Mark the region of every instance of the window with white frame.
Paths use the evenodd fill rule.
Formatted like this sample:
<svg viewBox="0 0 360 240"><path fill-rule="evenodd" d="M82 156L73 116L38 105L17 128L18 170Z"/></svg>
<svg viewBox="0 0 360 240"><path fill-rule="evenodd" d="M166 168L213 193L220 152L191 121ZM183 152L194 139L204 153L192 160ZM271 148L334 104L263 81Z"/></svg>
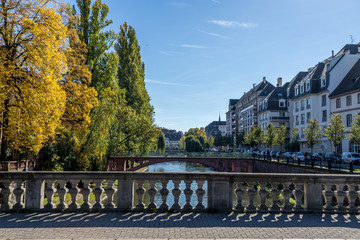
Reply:
<svg viewBox="0 0 360 240"><path fill-rule="evenodd" d="M351 127L352 121L352 114L348 114L347 116L346 114L346 123L347 127Z"/></svg>
<svg viewBox="0 0 360 240"><path fill-rule="evenodd" d="M296 102L295 105L295 112L298 112L299 110L299 102Z"/></svg>
<svg viewBox="0 0 360 240"><path fill-rule="evenodd" d="M306 91L310 91L310 81L307 81L306 84Z"/></svg>
<svg viewBox="0 0 360 240"><path fill-rule="evenodd" d="M311 121L311 112L307 112L307 121L308 123L310 119Z"/></svg>
<svg viewBox="0 0 360 240"><path fill-rule="evenodd" d="M279 107L285 107L285 99L284 101L283 99L279 101Z"/></svg>
<svg viewBox="0 0 360 240"><path fill-rule="evenodd" d="M326 106L326 95L322 95L321 98L322 96L322 107Z"/></svg>
<svg viewBox="0 0 360 240"><path fill-rule="evenodd" d="M341 98L337 98L336 101L336 108L341 108Z"/></svg>
<svg viewBox="0 0 360 240"><path fill-rule="evenodd" d="M296 97L299 93L299 89L297 85L295 88L295 95Z"/></svg>
<svg viewBox="0 0 360 240"><path fill-rule="evenodd" d="M304 93L304 86L303 82L300 86L300 92L301 94Z"/></svg>
<svg viewBox="0 0 360 240"><path fill-rule="evenodd" d="M306 100L306 109L310 109L311 107L311 100L312 99L308 98Z"/></svg>
<svg viewBox="0 0 360 240"><path fill-rule="evenodd" d="M346 97L346 104L347 106L351 106L352 104L352 96L350 95Z"/></svg>
<svg viewBox="0 0 360 240"><path fill-rule="evenodd" d="M323 76L321 78L321 87L325 87L326 85L326 78L327 77Z"/></svg>

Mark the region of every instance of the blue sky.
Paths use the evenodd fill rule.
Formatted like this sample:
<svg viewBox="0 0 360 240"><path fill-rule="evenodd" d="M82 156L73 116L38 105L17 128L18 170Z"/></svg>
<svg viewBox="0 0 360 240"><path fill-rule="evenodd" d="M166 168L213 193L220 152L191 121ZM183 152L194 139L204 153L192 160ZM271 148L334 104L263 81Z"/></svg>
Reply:
<svg viewBox="0 0 360 240"><path fill-rule="evenodd" d="M208 0L102 0L111 8L109 17L114 22L111 28L117 32L124 21L135 28L141 48L141 54L146 68L146 87L151 98L151 103L155 109L155 121L158 126L184 131L192 127L204 127L212 121L217 120L220 112L224 121L230 98L238 98L252 87L253 83L258 83L265 75L267 80L275 85L277 77L283 77L283 83L291 80L299 71L303 71L330 56L333 49L336 53L346 44L351 43L351 34L354 43L360 42L360 0ZM69 0L70 4L75 0Z"/></svg>

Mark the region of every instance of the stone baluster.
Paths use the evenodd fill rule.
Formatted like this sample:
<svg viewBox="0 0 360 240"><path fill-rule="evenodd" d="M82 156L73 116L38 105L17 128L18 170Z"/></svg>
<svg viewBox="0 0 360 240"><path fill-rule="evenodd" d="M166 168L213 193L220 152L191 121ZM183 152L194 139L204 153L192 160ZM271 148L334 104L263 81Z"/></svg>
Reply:
<svg viewBox="0 0 360 240"><path fill-rule="evenodd" d="M90 207L88 200L89 200L89 196L91 192L91 188L89 188L89 186L90 180L89 180L85 179L87 180L82 180L83 186L80 192L83 196L83 200L84 202L80 207L81 211L89 211Z"/></svg>
<svg viewBox="0 0 360 240"><path fill-rule="evenodd" d="M191 201L191 197L193 192L191 188L191 186L192 180L185 180L186 188L184 189L185 199L186 197L186 202L183 208L184 211L189 211L193 209L193 208L190 202Z"/></svg>
<svg viewBox="0 0 360 240"><path fill-rule="evenodd" d="M296 183L295 188L294 194L296 203L295 210L297 212L303 212L304 210L305 209L301 206L301 202L303 194L303 183Z"/></svg>
<svg viewBox="0 0 360 240"><path fill-rule="evenodd" d="M257 210L256 206L254 204L255 198L258 192L257 187L255 190L255 182L248 182L248 188L247 190L249 198L249 204L246 208L246 211L249 212L253 212Z"/></svg>
<svg viewBox="0 0 360 240"><path fill-rule="evenodd" d="M243 182L237 182L236 184L236 188L235 192L237 199L237 203L235 207L236 210L239 211L243 212L244 211L244 207L242 203L244 192L242 188L243 188Z"/></svg>
<svg viewBox="0 0 360 240"><path fill-rule="evenodd" d="M166 204L168 193L169 195L169 189L168 191L167 186L168 180L163 180L161 181L162 185L162 190L161 188L160 192L162 199L162 203L159 208L159 211L168 211L169 207L167 203Z"/></svg>
<svg viewBox="0 0 360 240"><path fill-rule="evenodd" d="M68 190L69 193L71 197L71 202L69 206L68 205L68 210L71 211L76 211L79 207L76 200L78 192L78 188L77 187L78 181L76 180L71 180L69 181L71 185L71 186Z"/></svg>
<svg viewBox="0 0 360 240"><path fill-rule="evenodd" d="M53 210L55 206L52 201L53 201L54 191L54 182L55 181L47 179L49 180L45 180L45 185L46 183L47 187L44 192L44 196L45 195L47 200L47 204L44 207L45 210Z"/></svg>
<svg viewBox="0 0 360 240"><path fill-rule="evenodd" d="M332 200L334 196L334 191L333 193L332 188L333 184L331 183L326 183L325 188L325 190L323 192L324 199L326 200L325 212L332 212L334 211L334 207L332 205Z"/></svg>
<svg viewBox="0 0 360 240"><path fill-rule="evenodd" d="M259 207L259 211L263 212L267 212L268 210L268 206L266 205L266 201L268 193L267 189L266 191L266 186L265 182L261 182L263 183L260 183L260 190L259 192L261 203Z"/></svg>
<svg viewBox="0 0 360 240"><path fill-rule="evenodd" d="M292 192L291 188L290 190L291 184L291 182L285 182L281 185L283 185L283 188L282 193L284 197L284 201L282 210L285 212L292 212L292 206L290 204L290 199Z"/></svg>
<svg viewBox="0 0 360 240"><path fill-rule="evenodd" d="M154 180L149 180L150 187L148 191L147 191L149 195L150 202L147 208L148 211L155 212L157 210L157 206L155 202L155 196L157 192L156 188L155 187L156 181Z"/></svg>
<svg viewBox="0 0 360 240"><path fill-rule="evenodd" d="M143 211L144 209L143 197L145 192L145 189L143 187L144 180L137 180L137 188L135 192L137 195L138 199L138 203L135 207L135 210L138 211Z"/></svg>
<svg viewBox="0 0 360 240"><path fill-rule="evenodd" d="M179 188L180 180L173 180L174 186L174 190L173 188L172 193L174 197L174 203L171 208L171 211L178 212L176 211L180 211L181 207L179 203L179 199L181 192L181 190Z"/></svg>
<svg viewBox="0 0 360 240"><path fill-rule="evenodd" d="M195 210L202 211L206 208L205 207L203 204L203 197L205 193L205 192L204 188L203 190L204 180L198 180L197 183L198 187L196 191L195 192L197 196L198 203L195 208Z"/></svg>
<svg viewBox="0 0 360 240"><path fill-rule="evenodd" d="M337 211L338 213L342 213L346 212L346 207L344 205L344 200L346 196L346 192L344 191L344 187L346 186L342 186L336 185L337 191L336 190L337 200Z"/></svg>
<svg viewBox="0 0 360 240"><path fill-rule="evenodd" d="M278 182L272 182L272 188L271 192L272 200L271 212L280 212L280 208L278 204L279 199L280 191L278 188L280 183Z"/></svg>
<svg viewBox="0 0 360 240"><path fill-rule="evenodd" d="M13 191L13 192L15 196L16 202L13 206L13 209L17 211L19 211L24 207L24 203L22 201L23 198L22 198L24 191L23 185L24 181L20 179L16 179L15 181L16 187Z"/></svg>
<svg viewBox="0 0 360 240"><path fill-rule="evenodd" d="M57 182L59 185L56 191L56 193L57 193L59 197L59 201L60 201L56 208L57 210L61 210L65 209L65 207L64 198L67 191L65 187L66 181L67 180L57 180Z"/></svg>
<svg viewBox="0 0 360 240"><path fill-rule="evenodd" d="M3 211L7 211L12 208L12 205L9 200L11 193L12 193L10 185L11 181L12 180L2 180L2 183L4 187L1 192L3 197L3 202L0 209Z"/></svg>
<svg viewBox="0 0 360 240"><path fill-rule="evenodd" d="M92 191L95 196L95 202L93 206L92 205L92 210L97 211L101 210L103 208L103 204L101 202L101 196L103 192L103 189L102 184L103 180L101 179L97 179L93 180L95 187Z"/></svg>
<svg viewBox="0 0 360 240"><path fill-rule="evenodd" d="M114 187L113 186L113 185L115 181L115 180L110 179L112 180L106 180L107 186L106 190L105 188L105 193L107 197L107 202L105 206L105 209L114 209L115 206L113 202L113 198L115 191Z"/></svg>
<svg viewBox="0 0 360 240"><path fill-rule="evenodd" d="M358 196L357 190L356 192L355 190L355 186L356 188L357 184L351 183L352 184L348 184L349 189L348 194L349 204L350 204L349 208L349 212L353 214L356 213L358 213L358 210L356 206L355 207L356 199Z"/></svg>

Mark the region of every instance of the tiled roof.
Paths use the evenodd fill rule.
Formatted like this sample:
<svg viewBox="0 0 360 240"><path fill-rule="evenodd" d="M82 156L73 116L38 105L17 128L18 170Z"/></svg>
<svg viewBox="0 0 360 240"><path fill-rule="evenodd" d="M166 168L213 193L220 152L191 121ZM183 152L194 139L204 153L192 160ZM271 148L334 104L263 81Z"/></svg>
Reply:
<svg viewBox="0 0 360 240"><path fill-rule="evenodd" d="M360 58L340 83L337 87L328 97L333 98L339 95L340 95L360 90Z"/></svg>

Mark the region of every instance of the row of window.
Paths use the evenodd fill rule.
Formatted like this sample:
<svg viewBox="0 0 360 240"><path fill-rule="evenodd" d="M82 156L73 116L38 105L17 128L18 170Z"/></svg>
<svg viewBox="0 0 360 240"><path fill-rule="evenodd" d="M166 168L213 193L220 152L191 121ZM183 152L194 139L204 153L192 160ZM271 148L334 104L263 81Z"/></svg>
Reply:
<svg viewBox="0 0 360 240"><path fill-rule="evenodd" d="M350 96L346 96L346 106L351 106L352 104L352 95L348 95ZM337 98L336 101L336 108L341 108L341 98ZM357 103L360 104L360 92L357 96Z"/></svg>
<svg viewBox="0 0 360 240"><path fill-rule="evenodd" d="M299 112L299 110L303 111L304 109L305 111L305 101L306 103L306 109L310 109L311 107L311 100L312 99L308 98L305 100L301 100L300 102L296 102L295 105L295 112ZM300 105L300 108L299 107Z"/></svg>
<svg viewBox="0 0 360 240"><path fill-rule="evenodd" d="M296 115L295 118L295 124L298 125L303 124L301 125L305 124L305 114L304 113L300 115ZM310 119L311 121L311 112L307 112L306 115L306 120L308 121L306 121L307 123ZM301 123L300 121L301 119Z"/></svg>
<svg viewBox="0 0 360 240"><path fill-rule="evenodd" d="M310 91L310 81L308 80L305 85L304 87L304 83L301 83L299 87L299 85L295 86L295 96L298 96L300 92L300 94L301 94L305 92L305 89L307 93L308 92Z"/></svg>

